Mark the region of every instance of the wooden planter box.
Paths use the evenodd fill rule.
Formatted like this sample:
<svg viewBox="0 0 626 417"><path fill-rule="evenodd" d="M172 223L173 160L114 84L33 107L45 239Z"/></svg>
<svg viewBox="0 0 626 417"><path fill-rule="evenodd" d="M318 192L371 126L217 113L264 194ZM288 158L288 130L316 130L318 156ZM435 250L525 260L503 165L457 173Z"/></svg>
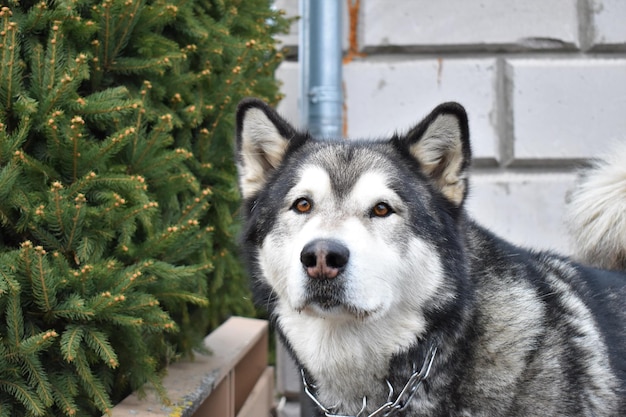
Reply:
<svg viewBox="0 0 626 417"><path fill-rule="evenodd" d="M268 326L266 321L239 317L233 317L207 336L204 343L211 353L210 355L197 355L193 361L181 361L170 366L163 382L173 405L164 406L153 393L149 392L146 398L140 400L134 393L112 409L112 417L150 417L159 416L182 417L250 417L269 416L274 404L274 369L267 366L268 336Z"/></svg>

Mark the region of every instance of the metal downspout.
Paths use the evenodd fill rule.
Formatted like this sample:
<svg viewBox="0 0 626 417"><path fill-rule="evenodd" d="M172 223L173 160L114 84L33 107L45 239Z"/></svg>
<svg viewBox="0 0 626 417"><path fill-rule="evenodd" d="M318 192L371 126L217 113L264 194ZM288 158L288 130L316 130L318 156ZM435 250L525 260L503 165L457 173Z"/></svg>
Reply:
<svg viewBox="0 0 626 417"><path fill-rule="evenodd" d="M300 37L299 41L300 79L300 119L314 137L334 138L338 139L342 137L343 117L342 66L342 0L300 0Z"/></svg>

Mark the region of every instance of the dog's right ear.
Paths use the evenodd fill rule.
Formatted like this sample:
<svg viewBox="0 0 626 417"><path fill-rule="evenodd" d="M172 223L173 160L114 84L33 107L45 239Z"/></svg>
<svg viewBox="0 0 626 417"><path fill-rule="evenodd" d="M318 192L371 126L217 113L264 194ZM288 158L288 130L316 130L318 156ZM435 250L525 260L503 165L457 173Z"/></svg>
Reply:
<svg viewBox="0 0 626 417"><path fill-rule="evenodd" d="M239 103L236 116L237 166L239 174L239 185L243 197L248 198L258 192L265 184L270 174L281 164L291 138L296 135L295 130L271 108L261 100L255 99L245 99Z"/></svg>

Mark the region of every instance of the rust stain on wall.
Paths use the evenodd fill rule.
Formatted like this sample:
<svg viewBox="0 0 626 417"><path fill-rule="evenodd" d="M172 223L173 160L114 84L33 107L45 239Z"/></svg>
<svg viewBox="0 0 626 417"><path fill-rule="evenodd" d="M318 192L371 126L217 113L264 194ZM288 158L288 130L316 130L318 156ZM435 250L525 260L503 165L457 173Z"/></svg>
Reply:
<svg viewBox="0 0 626 417"><path fill-rule="evenodd" d="M358 25L360 5L360 0L347 0L349 20L349 45L348 50L343 59L343 63L346 64L350 63L355 57L363 57L367 55L359 51L358 42Z"/></svg>
<svg viewBox="0 0 626 417"><path fill-rule="evenodd" d="M367 55L359 51L358 40L359 16L361 0L346 0L347 4L349 19L349 32L348 36L349 42L348 50L346 54L343 58L343 64L349 64L356 57L364 57ZM342 83L343 95L343 120L342 133L344 138L347 138L348 134L348 122L347 91L345 82Z"/></svg>

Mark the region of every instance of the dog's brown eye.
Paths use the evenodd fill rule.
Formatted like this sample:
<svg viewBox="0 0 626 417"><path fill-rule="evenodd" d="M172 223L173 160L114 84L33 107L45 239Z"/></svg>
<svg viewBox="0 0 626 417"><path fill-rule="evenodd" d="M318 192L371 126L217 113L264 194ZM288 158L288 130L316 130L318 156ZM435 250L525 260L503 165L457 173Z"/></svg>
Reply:
<svg viewBox="0 0 626 417"><path fill-rule="evenodd" d="M386 203L382 202L379 202L372 208L371 212L371 216L374 217L386 217L392 214L393 212L392 208Z"/></svg>
<svg viewBox="0 0 626 417"><path fill-rule="evenodd" d="M306 198L298 198L294 203L292 207L292 209L299 213L303 213L302 214L310 212L312 208L312 203Z"/></svg>

